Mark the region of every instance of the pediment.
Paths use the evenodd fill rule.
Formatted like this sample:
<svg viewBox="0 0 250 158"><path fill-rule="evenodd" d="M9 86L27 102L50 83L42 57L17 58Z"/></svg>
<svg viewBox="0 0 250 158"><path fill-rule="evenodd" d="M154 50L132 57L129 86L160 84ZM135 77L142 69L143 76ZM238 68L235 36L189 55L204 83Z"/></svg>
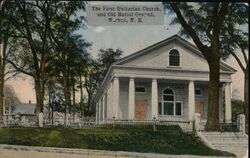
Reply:
<svg viewBox="0 0 250 158"><path fill-rule="evenodd" d="M121 65L132 67L164 68L168 69L168 68L172 69L173 68L186 70L203 71L209 71L209 68L207 62L200 51L193 45L187 41L176 35L150 46L144 49L134 53L122 59L115 63L113 64L116 65ZM178 50L180 57L180 64L178 67L174 67L170 66L169 61L169 52L174 49ZM236 70L231 67L225 63L221 61L221 71L234 73Z"/></svg>

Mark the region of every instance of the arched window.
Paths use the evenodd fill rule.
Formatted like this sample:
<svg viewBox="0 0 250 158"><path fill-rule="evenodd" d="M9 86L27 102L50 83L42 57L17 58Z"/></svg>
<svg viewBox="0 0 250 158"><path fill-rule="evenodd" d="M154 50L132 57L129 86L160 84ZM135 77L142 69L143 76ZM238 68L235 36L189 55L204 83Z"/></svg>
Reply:
<svg viewBox="0 0 250 158"><path fill-rule="evenodd" d="M164 90L162 96L163 96L162 100L163 98L163 115L173 115L174 113L174 93L172 89L168 88Z"/></svg>
<svg viewBox="0 0 250 158"><path fill-rule="evenodd" d="M162 91L162 101L163 102L159 103L159 110L158 108L159 115L168 115L181 116L182 114L182 102L180 101L176 101L175 96L175 95L174 91L170 88L167 88Z"/></svg>
<svg viewBox="0 0 250 158"><path fill-rule="evenodd" d="M172 49L169 54L169 66L180 66L180 56L178 50L174 49Z"/></svg>

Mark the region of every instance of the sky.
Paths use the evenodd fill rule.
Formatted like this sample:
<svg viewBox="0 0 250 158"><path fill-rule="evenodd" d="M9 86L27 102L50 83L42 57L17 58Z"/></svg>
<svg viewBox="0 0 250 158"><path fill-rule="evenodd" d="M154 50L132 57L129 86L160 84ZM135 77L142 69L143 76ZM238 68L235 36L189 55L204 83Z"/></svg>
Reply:
<svg viewBox="0 0 250 158"><path fill-rule="evenodd" d="M87 27L84 31L83 29L79 30L79 33L83 35L88 41L93 43L89 51L93 57L96 57L98 50L107 48L120 49L124 52L122 56L126 56L144 48L167 38L178 33L180 26L176 25L169 25L172 17L164 15L164 25L142 25L110 26L98 26L96 27L87 25ZM27 79L13 79L8 81L7 83L13 86L17 94L22 102L28 102L30 99L34 104L36 101L34 88L32 79L28 77L23 77ZM235 69L238 71L232 75L232 90L237 89L242 100L243 99L244 93L244 78L243 73L234 58L230 57L226 62ZM88 2L92 5L95 4L110 4L117 3L121 4L121 2ZM137 4L144 5L144 4L153 5L159 4L159 2L155 3L145 3L137 2ZM193 43L192 39L188 39L189 42ZM129 2L123 2L123 4L129 4Z"/></svg>

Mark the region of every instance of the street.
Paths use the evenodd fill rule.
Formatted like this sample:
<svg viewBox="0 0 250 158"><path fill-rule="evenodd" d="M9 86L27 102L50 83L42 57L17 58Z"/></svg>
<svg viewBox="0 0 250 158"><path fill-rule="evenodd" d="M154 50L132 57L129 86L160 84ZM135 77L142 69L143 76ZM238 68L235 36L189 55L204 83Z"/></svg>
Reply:
<svg viewBox="0 0 250 158"><path fill-rule="evenodd" d="M32 151L14 150L12 148L11 150L5 149L0 149L0 158L114 158L116 157L106 156L88 155L71 154L61 153L42 152ZM126 158L124 157L118 157L121 158ZM128 158L130 157L125 157Z"/></svg>

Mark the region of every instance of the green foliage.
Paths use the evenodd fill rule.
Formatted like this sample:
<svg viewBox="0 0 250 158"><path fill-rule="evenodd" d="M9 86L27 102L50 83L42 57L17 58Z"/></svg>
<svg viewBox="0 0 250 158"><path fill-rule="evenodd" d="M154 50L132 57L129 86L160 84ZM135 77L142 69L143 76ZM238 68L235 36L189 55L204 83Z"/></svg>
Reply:
<svg viewBox="0 0 250 158"><path fill-rule="evenodd" d="M29 145L36 146L45 146L56 147L75 148L94 149L105 150L126 151L145 152L149 152L169 154L183 154L206 155L216 155L221 156L232 155L232 154L211 149L204 145L198 138L191 134L183 133L177 126L169 127L165 126L156 131L153 131L152 128L147 128L143 129L139 128L133 128L125 129L127 128L109 129L104 128L88 129L71 129L39 128L0 128L0 143L3 144Z"/></svg>
<svg viewBox="0 0 250 158"><path fill-rule="evenodd" d="M11 103L9 102L13 103L16 102L20 102L20 100L13 87L14 86L9 85L5 85L4 89L5 101L7 103Z"/></svg>
<svg viewBox="0 0 250 158"><path fill-rule="evenodd" d="M120 59L123 52L119 49L114 50L113 48L110 48L106 49L100 49L100 53L98 53L98 57L96 60L92 58L89 58L88 63L88 67L86 67L86 70L84 74L85 83L83 85L87 92L88 96L86 112L87 115L90 115L94 113L94 108L91 108L91 106L94 106L94 98L98 89L99 89L104 78L110 66L116 61Z"/></svg>
<svg viewBox="0 0 250 158"><path fill-rule="evenodd" d="M232 103L232 120L235 121L237 120L237 116L240 114L244 114L244 102L240 100L233 100Z"/></svg>

